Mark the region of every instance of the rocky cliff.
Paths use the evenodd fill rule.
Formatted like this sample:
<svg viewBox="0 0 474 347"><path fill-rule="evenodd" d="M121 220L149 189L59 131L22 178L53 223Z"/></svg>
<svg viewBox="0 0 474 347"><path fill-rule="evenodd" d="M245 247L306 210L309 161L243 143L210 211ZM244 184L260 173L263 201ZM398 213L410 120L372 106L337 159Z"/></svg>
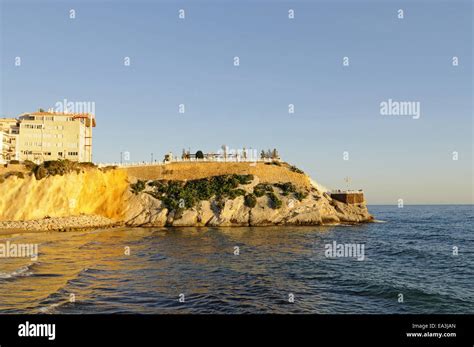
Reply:
<svg viewBox="0 0 474 347"><path fill-rule="evenodd" d="M246 204L246 197L252 194L255 188L261 185L260 179L256 176L251 184L241 185L237 188L245 191L242 195L232 198L202 200L198 202L192 208L171 209L147 187L143 191L136 194L131 194L127 199L127 210L125 216L126 224L133 226L258 226L281 225L313 225L368 222L373 219L364 203L356 204L347 204L334 200L327 194L318 190L317 186L311 186L304 190L293 194L286 192L278 185L264 184L271 187L274 192L255 197L255 205L251 207ZM275 197L280 202L277 206L273 206Z"/></svg>
<svg viewBox="0 0 474 347"><path fill-rule="evenodd" d="M81 216L104 217L96 222L103 226L105 221L133 226L256 226L279 225L311 225L367 222L373 220L364 203L346 204L334 200L306 175L288 164L266 165L262 163L251 165L247 163L241 165L222 163L186 163L184 167L177 164L129 170L121 169L100 170L96 168L88 168L60 175L47 175L39 179L26 171L20 175L4 174L0 179L0 229L13 225L21 230L22 224L7 222L50 219L52 223L36 223L39 227L47 229L61 229L56 220L63 221L64 217ZM81 220L76 218L72 228L80 227Z"/></svg>
<svg viewBox="0 0 474 347"><path fill-rule="evenodd" d="M0 179L0 221L19 221L39 219L47 217L64 217L84 214L103 216L117 221L122 220L127 207L124 203L129 190L128 175L124 170L111 170L103 171L96 169L86 169L79 172L72 172L62 175L49 176L38 180L33 174L23 173L19 175L7 175Z"/></svg>

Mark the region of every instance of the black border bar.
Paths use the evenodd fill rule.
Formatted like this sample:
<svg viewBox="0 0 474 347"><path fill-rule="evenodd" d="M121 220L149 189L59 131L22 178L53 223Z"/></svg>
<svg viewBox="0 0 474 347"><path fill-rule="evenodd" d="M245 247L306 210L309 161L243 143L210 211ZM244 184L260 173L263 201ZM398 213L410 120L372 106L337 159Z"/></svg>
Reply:
<svg viewBox="0 0 474 347"><path fill-rule="evenodd" d="M136 346L143 345L179 344L191 340L191 344L215 342L225 345L231 342L246 344L262 342L267 346L272 343L282 344L285 340L295 346L300 343L317 345L325 341L337 346L342 343L350 345L365 345L369 343L377 343L381 345L407 345L474 346L474 315L291 315L122 315L13 315L0 315L0 346L42 345L69 346L75 344L86 345L102 343L106 346L111 344ZM50 340L46 337L18 337L19 325L27 322L37 324L55 324L55 340ZM420 333L435 336L408 337L406 333ZM455 333L456 337L452 336L435 337L440 333Z"/></svg>

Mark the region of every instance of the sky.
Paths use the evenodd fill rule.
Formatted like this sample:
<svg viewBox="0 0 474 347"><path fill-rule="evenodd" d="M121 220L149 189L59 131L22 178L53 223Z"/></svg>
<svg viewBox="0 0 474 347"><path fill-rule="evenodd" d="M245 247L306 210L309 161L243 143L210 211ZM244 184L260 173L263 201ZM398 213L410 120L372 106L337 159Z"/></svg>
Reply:
<svg viewBox="0 0 474 347"><path fill-rule="evenodd" d="M369 204L397 204L400 198L407 204L473 204L473 195L472 2L459 0L361 1L210 1L206 0L168 1L47 1L0 0L0 26L1 52L0 117L13 117L42 108L47 109L64 100L95 103L97 126L94 130L94 162L120 162L120 152L129 152L132 162L161 158L169 151L180 155L183 148L215 153L224 144L231 148L278 149L284 160L301 168L315 180L328 188L364 189ZM418 119L410 115L381 115L380 104L389 100L417 102L421 111ZM178 18L180 8L185 10L185 19ZM288 19L289 9L294 9L294 19ZM185 113L178 113L180 103L185 105ZM349 66L343 66L343 57L349 57ZM288 113L288 104L294 104L294 113ZM234 67L234 57L239 57L240 65ZM15 66L16 57L21 57L21 66ZM403 9L404 19L399 18L398 9ZM130 58L130 66L124 64L125 56ZM457 57L458 65L453 67L453 57ZM75 18L70 18L71 9L75 10Z"/></svg>

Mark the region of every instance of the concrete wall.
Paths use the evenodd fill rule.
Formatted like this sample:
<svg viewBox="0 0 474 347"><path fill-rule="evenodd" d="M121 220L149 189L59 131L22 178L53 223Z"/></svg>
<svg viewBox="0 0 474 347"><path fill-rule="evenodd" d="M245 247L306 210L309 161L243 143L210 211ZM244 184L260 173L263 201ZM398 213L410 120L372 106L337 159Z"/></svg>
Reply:
<svg viewBox="0 0 474 347"><path fill-rule="evenodd" d="M260 182L266 182L270 183L279 182L292 182L298 186L307 188L310 187L310 181L308 176L291 171L286 163L282 163L281 166L263 163L235 162L178 162L165 165L147 165L149 166L123 168L131 176L144 180L188 180L199 179L214 176L232 174L252 174L260 179Z"/></svg>
<svg viewBox="0 0 474 347"><path fill-rule="evenodd" d="M338 201L351 204L355 204L362 203L365 201L363 193L333 193L330 197Z"/></svg>

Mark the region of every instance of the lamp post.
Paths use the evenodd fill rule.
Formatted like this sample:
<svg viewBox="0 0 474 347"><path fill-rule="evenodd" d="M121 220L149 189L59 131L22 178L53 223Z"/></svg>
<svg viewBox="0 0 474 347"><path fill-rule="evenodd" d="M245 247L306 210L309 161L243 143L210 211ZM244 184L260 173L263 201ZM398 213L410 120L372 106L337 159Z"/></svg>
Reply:
<svg viewBox="0 0 474 347"><path fill-rule="evenodd" d="M347 190L350 190L350 186L351 178L349 177L347 177L344 179L347 184Z"/></svg>

